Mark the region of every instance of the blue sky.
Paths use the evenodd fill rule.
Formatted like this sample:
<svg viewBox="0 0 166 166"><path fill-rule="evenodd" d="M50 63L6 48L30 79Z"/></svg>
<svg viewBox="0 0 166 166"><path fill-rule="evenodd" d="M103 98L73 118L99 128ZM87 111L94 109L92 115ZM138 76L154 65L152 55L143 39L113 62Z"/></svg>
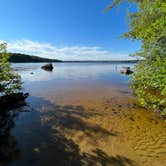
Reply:
<svg viewBox="0 0 166 166"><path fill-rule="evenodd" d="M8 51L33 54L45 57L56 58L66 60L83 60L87 59L98 60L125 59L130 59L127 54L131 54L140 49L140 43L136 41L135 42L125 39L120 39L119 36L128 30L128 23L126 15L126 11L127 3L106 13L103 11L106 6L112 2L109 0L0 0L1 7L0 8L0 40L8 42ZM136 7L133 7L129 10L135 11Z"/></svg>

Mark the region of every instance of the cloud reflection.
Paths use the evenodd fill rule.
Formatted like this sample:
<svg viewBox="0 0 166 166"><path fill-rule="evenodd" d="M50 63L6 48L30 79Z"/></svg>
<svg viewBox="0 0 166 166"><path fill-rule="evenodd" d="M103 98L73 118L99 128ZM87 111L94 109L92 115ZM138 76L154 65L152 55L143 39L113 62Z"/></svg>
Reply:
<svg viewBox="0 0 166 166"><path fill-rule="evenodd" d="M39 81L62 80L68 79L68 80L80 80L80 79L97 79L102 77L107 77L109 75L110 77L111 75L116 74L117 75L117 72L119 74L119 70L124 66L125 66L126 64L111 64L111 63L107 64L101 63L101 64L98 63L90 64L90 63L60 63L60 64L56 63L54 64L54 69L53 72L47 72L47 71L45 71L40 68L42 66L42 64L36 64L35 62L34 64L14 64L13 66L17 71L21 75L22 79L24 82L39 82ZM130 66L133 66L133 64L130 64ZM129 66L129 64L127 64Z"/></svg>

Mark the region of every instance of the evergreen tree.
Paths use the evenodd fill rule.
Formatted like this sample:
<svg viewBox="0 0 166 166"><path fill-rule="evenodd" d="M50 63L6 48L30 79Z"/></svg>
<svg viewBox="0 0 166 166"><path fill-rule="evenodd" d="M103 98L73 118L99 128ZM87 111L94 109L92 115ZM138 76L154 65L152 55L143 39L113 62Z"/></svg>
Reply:
<svg viewBox="0 0 166 166"><path fill-rule="evenodd" d="M0 43L0 94L2 95L6 95L14 93L20 90L21 88L21 78L18 74L14 72L11 66L11 63L8 62L8 60L10 56L7 52L7 44L5 43Z"/></svg>

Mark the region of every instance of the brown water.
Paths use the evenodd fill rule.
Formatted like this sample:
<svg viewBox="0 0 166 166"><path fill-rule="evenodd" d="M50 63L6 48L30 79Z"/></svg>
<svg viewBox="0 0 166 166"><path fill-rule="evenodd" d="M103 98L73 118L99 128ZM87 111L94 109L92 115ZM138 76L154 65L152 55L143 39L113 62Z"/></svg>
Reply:
<svg viewBox="0 0 166 166"><path fill-rule="evenodd" d="M66 78L55 75L55 73L49 73L55 78L47 81L42 80L38 81L28 81L24 83L25 90L30 92L30 96L27 100L30 106L22 108L22 111L31 110L30 112L19 112L15 111L15 114L11 116L12 123L8 123L8 130L5 135L0 137L0 153L4 155L0 158L1 164L6 165L18 166L27 165L38 166L42 165L73 166L81 165L108 166L166 166L166 124L159 115L149 110L146 110L138 106L136 99L131 90L128 88L127 77L121 75L116 71L112 70L110 71L105 69L111 68L113 64L97 64L95 67L101 69L94 74L91 66L89 71L86 67L87 72L93 74L87 77L81 77L76 75ZM69 65L66 69L70 71L72 66ZM59 66L59 71L62 71L62 66ZM77 65L78 71L80 69ZM94 71L95 66L92 67ZM4 153L2 153L2 148Z"/></svg>

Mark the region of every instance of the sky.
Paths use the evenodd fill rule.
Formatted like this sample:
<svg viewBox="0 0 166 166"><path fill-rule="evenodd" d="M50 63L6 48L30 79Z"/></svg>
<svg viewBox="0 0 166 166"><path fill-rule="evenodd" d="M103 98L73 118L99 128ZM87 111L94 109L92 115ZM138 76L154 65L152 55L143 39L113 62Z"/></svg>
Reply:
<svg viewBox="0 0 166 166"><path fill-rule="evenodd" d="M140 41L132 41L120 38L121 35L129 30L127 15L127 11L128 5L124 3L119 7L117 7L108 12L104 12L105 7L111 3L111 0L0 0L0 41L6 41L8 44L8 52L15 52L24 53L50 58L65 60L120 60L133 59L128 55L134 53L140 49ZM136 7L134 6L129 9L132 11L136 11Z"/></svg>

